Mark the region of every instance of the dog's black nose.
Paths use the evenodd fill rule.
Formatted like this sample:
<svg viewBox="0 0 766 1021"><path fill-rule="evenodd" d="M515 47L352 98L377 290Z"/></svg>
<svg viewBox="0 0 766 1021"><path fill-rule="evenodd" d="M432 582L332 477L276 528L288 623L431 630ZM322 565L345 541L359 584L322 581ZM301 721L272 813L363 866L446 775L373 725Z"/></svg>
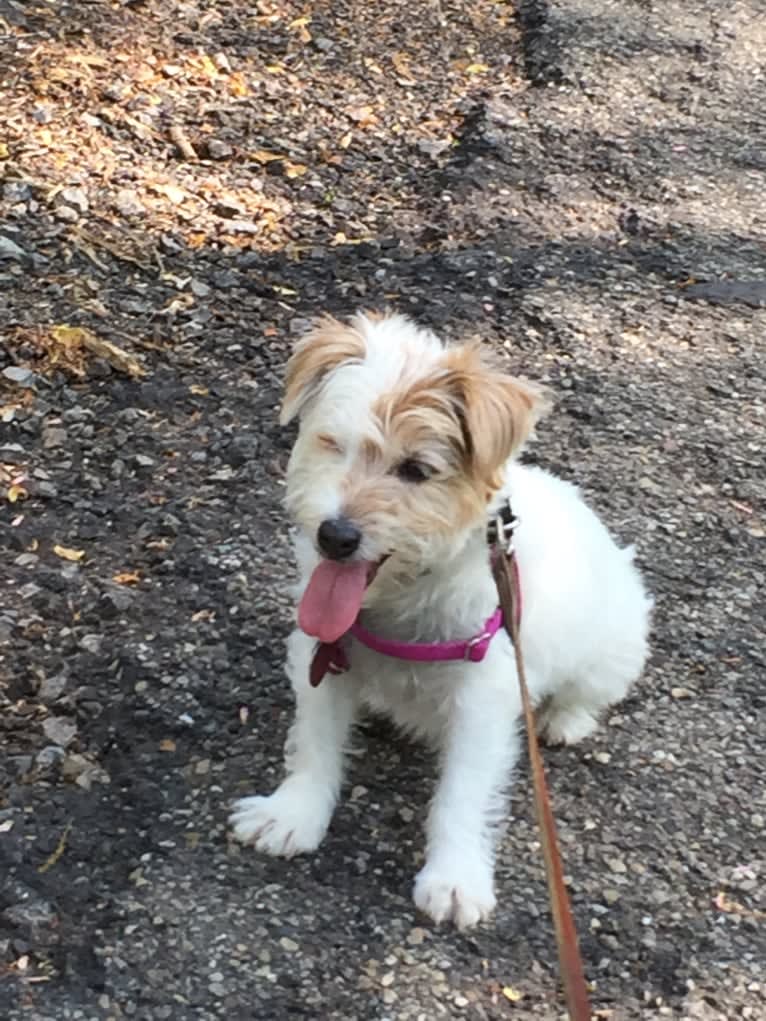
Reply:
<svg viewBox="0 0 766 1021"><path fill-rule="evenodd" d="M361 540L361 532L353 522L343 517L324 520L319 527L317 537L319 548L327 557L336 560L342 560L352 555L359 547Z"/></svg>

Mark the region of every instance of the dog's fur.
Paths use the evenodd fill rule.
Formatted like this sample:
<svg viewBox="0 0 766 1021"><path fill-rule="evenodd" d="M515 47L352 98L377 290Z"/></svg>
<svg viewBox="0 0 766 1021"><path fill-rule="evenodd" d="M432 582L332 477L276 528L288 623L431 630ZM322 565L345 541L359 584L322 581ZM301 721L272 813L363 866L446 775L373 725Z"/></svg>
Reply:
<svg viewBox="0 0 766 1021"><path fill-rule="evenodd" d="M547 406L541 391L488 365L476 346L444 347L438 339L401 316L361 315L346 325L326 317L298 344L288 367L282 422L300 417L300 430L288 468L287 505L297 525L296 549L303 591L320 559L315 540L320 523L343 514L362 530L362 543L354 557L376 563L389 554L366 593L361 618L368 630L405 641L465 640L478 633L497 604L485 538L488 515L506 494L519 518L516 545L523 595L521 643L541 733L551 742L575 743L594 731L600 711L623 697L645 664L651 602L632 562L633 550L619 548L574 487L537 468L521 466L512 460ZM448 919L465 928L488 916L495 903L493 875L496 841L507 807L506 790L519 754L520 701L513 651L504 631L496 635L483 662L411 663L385 657L354 642L350 648L350 670L310 688L307 675L316 640L295 629L288 642L288 669L298 707L286 746L286 779L272 796L245 798L236 803L232 819L235 837L269 854L287 856L315 850L326 832L341 789L345 752L356 715L363 707L386 713L401 727L430 741L441 754L441 775L427 818L427 857L413 889L416 905L437 922ZM428 475L424 482L400 477L396 468L414 459Z"/></svg>

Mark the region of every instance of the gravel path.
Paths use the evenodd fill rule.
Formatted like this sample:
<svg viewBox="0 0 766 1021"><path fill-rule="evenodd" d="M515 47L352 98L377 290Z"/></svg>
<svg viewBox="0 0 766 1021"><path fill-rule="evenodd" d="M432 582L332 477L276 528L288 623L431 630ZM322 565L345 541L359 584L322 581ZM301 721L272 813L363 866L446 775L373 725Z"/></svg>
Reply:
<svg viewBox="0 0 766 1021"><path fill-rule="evenodd" d="M290 863L263 859L229 842L224 819L231 798L276 785L291 704L281 669L292 569L280 497L290 437L275 425L281 373L289 344L313 313L392 304L452 338L475 333L505 352L514 368L550 384L559 399L530 456L581 485L621 538L634 541L657 603L652 661L638 690L585 746L545 753L596 1018L623 1021L766 1019L766 798L764 794L764 329L766 322L766 12L762 0L558 0L332 3L0 0L0 465L2 588L0 595L0 1014L6 1019L159 1021L561 1019L544 877L525 770L500 860L498 916L471 935L434 929L414 912L409 891L422 852L421 817L434 774L429 757L377 724L366 730L347 796L319 853Z"/></svg>

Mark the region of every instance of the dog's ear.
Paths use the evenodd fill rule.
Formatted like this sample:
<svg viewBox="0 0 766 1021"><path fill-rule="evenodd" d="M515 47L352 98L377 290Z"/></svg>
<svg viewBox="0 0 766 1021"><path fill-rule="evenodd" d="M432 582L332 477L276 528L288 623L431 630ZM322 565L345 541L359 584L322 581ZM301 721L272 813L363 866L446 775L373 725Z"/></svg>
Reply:
<svg viewBox="0 0 766 1021"><path fill-rule="evenodd" d="M530 435L537 421L551 408L550 396L543 388L525 380L513 377L486 363L477 345L469 345L448 351L447 360L470 469L477 479L491 491L495 491L501 483L501 470L510 457L519 451Z"/></svg>
<svg viewBox="0 0 766 1021"><path fill-rule="evenodd" d="M343 364L363 361L366 351L364 339L359 331L348 325L342 323L328 315L319 319L309 333L298 342L288 362L285 383L285 392L280 417L281 424L287 424L303 412L306 406L319 391L323 383L331 373Z"/></svg>

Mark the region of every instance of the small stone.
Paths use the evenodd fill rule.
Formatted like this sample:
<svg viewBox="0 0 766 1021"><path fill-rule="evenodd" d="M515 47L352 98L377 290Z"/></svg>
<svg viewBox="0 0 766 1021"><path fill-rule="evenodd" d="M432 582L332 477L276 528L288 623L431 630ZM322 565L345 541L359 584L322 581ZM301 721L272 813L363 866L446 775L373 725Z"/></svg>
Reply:
<svg viewBox="0 0 766 1021"><path fill-rule="evenodd" d="M143 215L146 211L146 208L139 198L137 193L131 189L120 189L117 194L114 203L115 207L120 214L127 217Z"/></svg>
<svg viewBox="0 0 766 1021"><path fill-rule="evenodd" d="M211 287L199 280L192 280L190 287L191 291L195 296L203 298L209 296L211 292Z"/></svg>
<svg viewBox="0 0 766 1021"><path fill-rule="evenodd" d="M393 989L388 988L383 990L382 997L381 997L385 1005L391 1005L398 1001L398 997L396 993Z"/></svg>
<svg viewBox="0 0 766 1021"><path fill-rule="evenodd" d="M39 557L33 553L23 553L14 559L14 565L24 568L30 568L36 566L39 562Z"/></svg>
<svg viewBox="0 0 766 1021"><path fill-rule="evenodd" d="M140 467L151 467L155 465L155 460L147 455L137 454L139 455L135 455L134 462Z"/></svg>
<svg viewBox="0 0 766 1021"><path fill-rule="evenodd" d="M216 139L210 139L207 143L207 150L210 158L216 160L222 160L231 157L234 151L232 146L222 140Z"/></svg>
<svg viewBox="0 0 766 1021"><path fill-rule="evenodd" d="M454 997L453 1004L459 1008L464 1008L468 1006L470 1002L467 998L461 995Z"/></svg>
<svg viewBox="0 0 766 1021"><path fill-rule="evenodd" d="M603 891L603 898L607 904L612 905L618 901L620 895L618 891L610 888Z"/></svg>
<svg viewBox="0 0 766 1021"><path fill-rule="evenodd" d="M355 801L360 800L365 797L368 792L367 788L361 785L357 785L352 788L350 796L351 801Z"/></svg>
<svg viewBox="0 0 766 1021"><path fill-rule="evenodd" d="M627 867L624 861L618 858L614 858L608 859L606 863L612 872L619 874L623 874L627 872Z"/></svg>
<svg viewBox="0 0 766 1021"><path fill-rule="evenodd" d="M766 821L763 815L759 813L756 813L751 816L751 822L754 827L758 829L763 829L766 825Z"/></svg>
<svg viewBox="0 0 766 1021"><path fill-rule="evenodd" d="M424 942L426 935L425 930L419 927L411 929L406 938L407 945L415 946L420 945Z"/></svg>
<svg viewBox="0 0 766 1021"><path fill-rule="evenodd" d="M61 672L50 677L46 676L41 683L38 692L38 696L40 700L47 703L55 701L65 691L67 684L67 677L65 673Z"/></svg>
<svg viewBox="0 0 766 1021"><path fill-rule="evenodd" d="M58 193L57 200L60 204L71 207L77 210L81 213L87 212L89 207L87 195L84 189L76 187L68 187Z"/></svg>
<svg viewBox="0 0 766 1021"><path fill-rule="evenodd" d="M183 69L181 66L172 64L165 64L162 68L162 72L166 77L171 78L177 77L183 73Z"/></svg>
<svg viewBox="0 0 766 1021"><path fill-rule="evenodd" d="M380 982L381 986L385 988L391 986L395 980L395 976L393 972L389 972L380 977Z"/></svg>
<svg viewBox="0 0 766 1021"><path fill-rule="evenodd" d="M198 761L195 765L195 773L198 775L204 775L208 774L210 770L211 762L209 759L204 759Z"/></svg>
<svg viewBox="0 0 766 1021"><path fill-rule="evenodd" d="M98 654L102 646L104 636L100 634L91 634L83 636L79 643L80 648L92 654Z"/></svg>
<svg viewBox="0 0 766 1021"><path fill-rule="evenodd" d="M694 694L691 690L685 687L673 687L670 692L673 699L679 700L691 698Z"/></svg>
<svg viewBox="0 0 766 1021"><path fill-rule="evenodd" d="M65 446L67 439L67 433L63 428L50 426L42 430L42 444L45 449L52 449Z"/></svg>
<svg viewBox="0 0 766 1021"><path fill-rule="evenodd" d="M76 753L67 754L62 763L62 774L65 779L72 781L76 780L89 766L90 764L84 756Z"/></svg>
<svg viewBox="0 0 766 1021"><path fill-rule="evenodd" d="M596 752L593 757L598 762L602 764L607 764L611 762L611 755L606 752Z"/></svg>
<svg viewBox="0 0 766 1021"><path fill-rule="evenodd" d="M299 950L299 944L295 942L295 941L288 937L282 937L279 941L283 949L289 952L295 952Z"/></svg>
<svg viewBox="0 0 766 1021"><path fill-rule="evenodd" d="M0 236L0 259L20 261L26 258L26 252L12 240L4 236ZM8 372L5 369L4 375Z"/></svg>
<svg viewBox="0 0 766 1021"><path fill-rule="evenodd" d="M42 749L35 757L35 762L39 769L46 769L62 759L65 754L63 748L56 745L49 745Z"/></svg>
<svg viewBox="0 0 766 1021"><path fill-rule="evenodd" d="M237 219L222 219L221 224L222 230L227 233L254 234L259 233L261 227L257 224L250 221Z"/></svg>
<svg viewBox="0 0 766 1021"><path fill-rule="evenodd" d="M71 719L64 717L49 717L43 721L42 726L43 731L47 739L61 747L65 747L73 740L77 733L77 725Z"/></svg>

